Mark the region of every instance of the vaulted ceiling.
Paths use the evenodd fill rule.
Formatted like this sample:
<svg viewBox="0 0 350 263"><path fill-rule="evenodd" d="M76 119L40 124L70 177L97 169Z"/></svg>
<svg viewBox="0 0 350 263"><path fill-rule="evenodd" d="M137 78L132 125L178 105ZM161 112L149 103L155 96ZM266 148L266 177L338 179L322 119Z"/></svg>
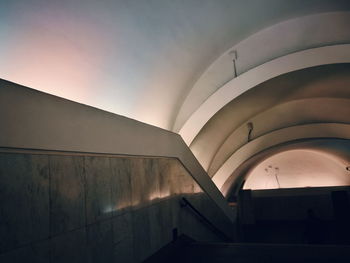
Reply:
<svg viewBox="0 0 350 263"><path fill-rule="evenodd" d="M349 139L350 65L350 4L349 0L295 0L291 1L271 0L222 0L218 1L206 0L170 1L90 0L85 1L1 0L0 5L0 77L33 88L177 132L182 136L219 188L232 181L233 172L254 156L270 148L296 140L321 138Z"/></svg>
<svg viewBox="0 0 350 263"><path fill-rule="evenodd" d="M223 185L233 171L244 161L264 150L294 140L320 138L333 138L350 139L350 64L338 64L314 67L291 72L274 78L254 87L231 101L218 111L205 125L192 142L190 147L203 166L219 187Z"/></svg>

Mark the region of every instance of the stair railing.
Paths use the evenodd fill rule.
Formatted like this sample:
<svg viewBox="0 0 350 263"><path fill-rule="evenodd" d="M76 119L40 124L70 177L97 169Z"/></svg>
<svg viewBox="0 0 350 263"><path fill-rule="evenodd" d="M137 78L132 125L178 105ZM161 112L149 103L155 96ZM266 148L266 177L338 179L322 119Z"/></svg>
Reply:
<svg viewBox="0 0 350 263"><path fill-rule="evenodd" d="M233 239L228 236L228 235L218 228L205 216L197 209L195 208L187 198L183 197L182 198L181 207L189 207L201 220L203 222L211 229L213 233L214 233L221 239L226 242L233 242Z"/></svg>

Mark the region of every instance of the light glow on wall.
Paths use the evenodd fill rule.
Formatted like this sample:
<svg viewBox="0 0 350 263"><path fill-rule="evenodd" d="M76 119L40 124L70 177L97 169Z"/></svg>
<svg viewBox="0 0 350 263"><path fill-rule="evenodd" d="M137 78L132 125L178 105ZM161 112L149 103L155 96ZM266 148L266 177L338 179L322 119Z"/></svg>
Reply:
<svg viewBox="0 0 350 263"><path fill-rule="evenodd" d="M346 185L350 185L350 174L346 169L344 161L330 154L314 150L306 150L290 150L276 154L263 161L250 171L243 189L266 189L287 188L310 187L341 186Z"/></svg>

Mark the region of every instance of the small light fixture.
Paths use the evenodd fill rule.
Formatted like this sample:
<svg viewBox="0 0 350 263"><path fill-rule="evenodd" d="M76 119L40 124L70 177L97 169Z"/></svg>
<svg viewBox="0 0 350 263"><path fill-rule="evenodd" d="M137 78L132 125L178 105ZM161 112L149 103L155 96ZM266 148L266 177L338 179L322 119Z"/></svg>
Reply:
<svg viewBox="0 0 350 263"><path fill-rule="evenodd" d="M253 128L253 123L252 122L248 122L247 124L248 132L247 138L247 142L250 142L251 140L251 134L253 130L254 126Z"/></svg>
<svg viewBox="0 0 350 263"><path fill-rule="evenodd" d="M237 51L235 50L233 50L229 52L229 56L231 57L233 63L234 77L237 77L237 73L236 62L238 56L237 55Z"/></svg>

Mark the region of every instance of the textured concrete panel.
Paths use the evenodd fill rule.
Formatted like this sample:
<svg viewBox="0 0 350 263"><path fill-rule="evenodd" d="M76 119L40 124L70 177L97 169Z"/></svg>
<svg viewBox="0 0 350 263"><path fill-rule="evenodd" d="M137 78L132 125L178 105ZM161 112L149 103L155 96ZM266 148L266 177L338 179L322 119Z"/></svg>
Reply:
<svg viewBox="0 0 350 263"><path fill-rule="evenodd" d="M144 208L133 211L133 218L132 216L133 226L134 248L135 262L139 262L143 260L148 257L156 251L153 250L151 238L153 236L151 232L152 230L149 213L149 207Z"/></svg>
<svg viewBox="0 0 350 263"><path fill-rule="evenodd" d="M172 206L179 207L180 207L176 197L172 197L171 199L162 200L158 205L159 209L160 219L160 223L161 231L160 236L161 246L165 246L163 245L171 242L173 238L173 229L178 227L177 224L178 223L177 218L177 214L174 214L174 210Z"/></svg>
<svg viewBox="0 0 350 263"><path fill-rule="evenodd" d="M111 214L109 210L112 205L112 193L111 180L112 176L109 158L103 157L84 157L84 166L86 182L86 203L87 223L89 224L101 220L105 219L110 218L112 214Z"/></svg>
<svg viewBox="0 0 350 263"><path fill-rule="evenodd" d="M85 228L83 228L63 234L51 239L51 263L86 263L88 258L87 254L87 250L86 233Z"/></svg>
<svg viewBox="0 0 350 263"><path fill-rule="evenodd" d="M159 171L158 167L157 160L153 159L131 159L131 177L132 199L132 207L137 208L158 201L160 197L159 186Z"/></svg>
<svg viewBox="0 0 350 263"><path fill-rule="evenodd" d="M162 243L162 235L163 231L168 231L162 227L162 216L160 208L161 204L162 203L158 203L150 206L146 209L148 210L148 214L150 225L150 239L151 249L152 251L156 251L160 249L164 243Z"/></svg>
<svg viewBox="0 0 350 263"><path fill-rule="evenodd" d="M26 262L45 263L50 262L50 251L49 242L50 241L46 240L45 241L29 245L13 250L10 251L1 255L0 256L0 262L3 263L21 263Z"/></svg>
<svg viewBox="0 0 350 263"><path fill-rule="evenodd" d="M84 190L85 180L83 170L83 157L71 156L50 156L51 194L51 209L50 213L51 219L51 234L55 235L59 233L71 230L84 226L86 221L85 216L85 195Z"/></svg>
<svg viewBox="0 0 350 263"><path fill-rule="evenodd" d="M199 191L199 189L195 181L190 175L188 172L181 163L177 161L175 173L169 175L172 177L172 183L175 184L179 184L180 192L183 194L191 194L195 192L195 190Z"/></svg>
<svg viewBox="0 0 350 263"><path fill-rule="evenodd" d="M159 179L160 195L161 198L166 198L173 195L181 193L181 185L177 179L179 179L179 167L178 169L179 164L177 160L175 159L166 158L162 158L158 160L159 171L160 177Z"/></svg>
<svg viewBox="0 0 350 263"><path fill-rule="evenodd" d="M109 210L116 216L130 210L132 204L131 199L131 163L130 159L126 158L110 158L110 161L112 173L112 184L111 182L112 190L112 205Z"/></svg>
<svg viewBox="0 0 350 263"><path fill-rule="evenodd" d="M5 153L0 153L0 247L0 251L4 251L38 240L49 237L49 184L48 161L47 156L41 155L7 154Z"/></svg>
<svg viewBox="0 0 350 263"><path fill-rule="evenodd" d="M107 220L105 221L99 222L95 224L89 225L87 228L87 234L88 256L88 262L95 263L101 262L106 263L110 263L114 262L113 239L112 220Z"/></svg>
<svg viewBox="0 0 350 263"><path fill-rule="evenodd" d="M125 214L118 216L113 219L113 233L114 253L114 257L116 262L133 262L134 258L133 247L133 228L132 213L125 213Z"/></svg>
<svg viewBox="0 0 350 263"><path fill-rule="evenodd" d="M30 262L48 262L50 256L51 263L60 262L140 262L148 257L172 241L174 228L178 229L178 234L186 234L199 240L214 241L218 240L212 232L188 207L181 207L179 200L184 196L198 209L219 224L224 223L214 203L205 193L199 193L200 188L179 161L163 158L120 157L47 155L17 154L0 154L0 176L6 187L0 185L2 200L15 200L15 206L27 205L19 210L24 213L22 218L17 218L16 210L9 209L8 202L0 207L2 224L7 217L10 227L3 223L1 230L11 242L2 240L4 244L13 244L0 253L0 258L5 262L21 262L25 259ZM44 223L38 226L31 218L33 214L40 224L40 214L34 211L44 204L46 199L46 233ZM37 247L37 239L28 239L33 233L42 239L49 238L49 230L51 231L51 238L43 242L42 247ZM25 209L35 201L34 210L29 212ZM29 230L14 226L22 222ZM21 195L10 196L15 191L24 193ZM22 244L16 244L19 232ZM23 240L27 240L28 246L24 246ZM11 181L14 177L18 181ZM49 229L49 215L51 224ZM20 177L25 174L25 178Z"/></svg>

